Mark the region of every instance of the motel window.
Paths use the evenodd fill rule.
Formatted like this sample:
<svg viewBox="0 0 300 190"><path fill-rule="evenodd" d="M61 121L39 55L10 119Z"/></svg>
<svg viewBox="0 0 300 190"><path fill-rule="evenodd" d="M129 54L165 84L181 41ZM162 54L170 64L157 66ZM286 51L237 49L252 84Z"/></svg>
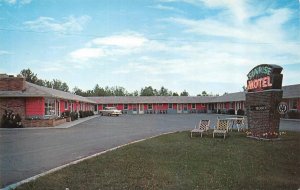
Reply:
<svg viewBox="0 0 300 190"><path fill-rule="evenodd" d="M103 108L104 110L107 106L107 104L103 104Z"/></svg>
<svg viewBox="0 0 300 190"><path fill-rule="evenodd" d="M196 109L196 104L194 102L191 107L193 108L191 109Z"/></svg>
<svg viewBox="0 0 300 190"><path fill-rule="evenodd" d="M56 111L56 115L59 116L60 114L60 103L57 99L57 101L55 101L55 106L56 108L55 107Z"/></svg>
<svg viewBox="0 0 300 190"><path fill-rule="evenodd" d="M187 104L184 104L183 106L183 110L186 111L188 110L188 108Z"/></svg>
<svg viewBox="0 0 300 190"><path fill-rule="evenodd" d="M148 110L152 110L152 104L148 104Z"/></svg>
<svg viewBox="0 0 300 190"><path fill-rule="evenodd" d="M236 104L236 108L237 110L241 108L240 103L241 102L237 102Z"/></svg>
<svg viewBox="0 0 300 190"><path fill-rule="evenodd" d="M68 102L66 101L65 100L64 105L65 110L68 110Z"/></svg>
<svg viewBox="0 0 300 190"><path fill-rule="evenodd" d="M138 105L134 104L133 103L132 108L133 111L137 111L137 106Z"/></svg>
<svg viewBox="0 0 300 190"><path fill-rule="evenodd" d="M45 115L55 115L55 100L53 99L45 99Z"/></svg>
<svg viewBox="0 0 300 190"><path fill-rule="evenodd" d="M128 110L128 104L124 104L124 110Z"/></svg>
<svg viewBox="0 0 300 190"><path fill-rule="evenodd" d="M297 99L292 99L288 102L290 102L290 106L289 104L290 109L297 109Z"/></svg>
<svg viewBox="0 0 300 190"><path fill-rule="evenodd" d="M173 109L173 104L171 103L168 104L168 109Z"/></svg>
<svg viewBox="0 0 300 190"><path fill-rule="evenodd" d="M160 108L164 106L162 105L164 104L160 103L158 105Z"/></svg>

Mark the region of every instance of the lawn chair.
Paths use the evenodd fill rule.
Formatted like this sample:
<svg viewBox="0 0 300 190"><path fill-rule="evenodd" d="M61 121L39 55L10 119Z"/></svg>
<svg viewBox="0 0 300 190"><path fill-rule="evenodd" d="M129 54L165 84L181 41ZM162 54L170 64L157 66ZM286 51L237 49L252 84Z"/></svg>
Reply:
<svg viewBox="0 0 300 190"><path fill-rule="evenodd" d="M239 133L240 129L240 127L241 129L244 125L245 127L244 118L243 116L242 118L240 118L236 121L236 125Z"/></svg>
<svg viewBox="0 0 300 190"><path fill-rule="evenodd" d="M221 120L223 119L219 120L218 119L217 124L215 127L214 125L213 136L214 139L215 132L217 134L222 134L224 135L224 139L225 139L227 132L228 134L229 121L227 120Z"/></svg>
<svg viewBox="0 0 300 190"><path fill-rule="evenodd" d="M192 130L191 131L191 137L192 139L192 134L195 133L200 133L201 135L201 139L202 137L202 133L207 131L209 130L210 120L200 120L199 125L198 123L198 127L194 126L196 127Z"/></svg>

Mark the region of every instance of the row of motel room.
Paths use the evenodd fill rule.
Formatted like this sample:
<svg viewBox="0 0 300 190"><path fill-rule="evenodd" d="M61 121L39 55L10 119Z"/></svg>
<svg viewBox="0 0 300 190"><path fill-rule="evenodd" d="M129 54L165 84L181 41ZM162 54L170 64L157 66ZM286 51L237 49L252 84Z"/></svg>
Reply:
<svg viewBox="0 0 300 190"><path fill-rule="evenodd" d="M179 113L218 113L218 110L227 111L230 109L234 109L236 114L238 109L245 110L245 92L239 92L226 94L222 96L130 96L116 97L112 96L108 97L83 97L74 94L40 86L27 82L20 76L15 77L11 75L1 74L0 77L0 113L2 117L5 110L12 111L19 114L22 119L29 118L33 118L48 119L52 117L59 116L65 111L85 111L90 110L96 113L100 110L107 106L115 106L124 113L131 114L164 113L172 114ZM289 110L296 110L300 111L300 84L285 86L283 88L283 99L288 105Z"/></svg>

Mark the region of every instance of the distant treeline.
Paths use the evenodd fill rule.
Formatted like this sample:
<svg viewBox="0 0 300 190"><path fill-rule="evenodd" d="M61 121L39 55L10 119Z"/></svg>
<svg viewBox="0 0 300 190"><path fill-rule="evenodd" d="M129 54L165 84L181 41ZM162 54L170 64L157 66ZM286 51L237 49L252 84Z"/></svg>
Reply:
<svg viewBox="0 0 300 190"><path fill-rule="evenodd" d="M180 93L174 92L162 86L160 89L156 89L151 86L146 86L140 90L141 91L136 90L133 92L129 92L123 87L118 86L110 87L108 86L104 87L100 87L97 83L94 88L95 89L85 91L75 86L71 92L77 95L84 96L84 97L95 96L189 96L189 94L185 89L184 91ZM20 73L25 79L27 81L38 85L63 91L68 92L70 92L69 87L66 82L63 82L57 79L54 79L51 81L40 79L36 76L38 75L34 73L28 68L29 69L23 69ZM198 96L212 96L212 94L208 94L206 91L202 91L202 93L197 95Z"/></svg>

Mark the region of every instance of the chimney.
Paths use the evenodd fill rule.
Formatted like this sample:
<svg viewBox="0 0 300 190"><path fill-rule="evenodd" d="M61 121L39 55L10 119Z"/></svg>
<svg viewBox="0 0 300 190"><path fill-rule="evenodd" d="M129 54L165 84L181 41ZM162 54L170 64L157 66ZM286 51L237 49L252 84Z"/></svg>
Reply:
<svg viewBox="0 0 300 190"><path fill-rule="evenodd" d="M21 91L25 90L25 78L19 75L16 77L12 76L14 75L0 74L0 91Z"/></svg>

